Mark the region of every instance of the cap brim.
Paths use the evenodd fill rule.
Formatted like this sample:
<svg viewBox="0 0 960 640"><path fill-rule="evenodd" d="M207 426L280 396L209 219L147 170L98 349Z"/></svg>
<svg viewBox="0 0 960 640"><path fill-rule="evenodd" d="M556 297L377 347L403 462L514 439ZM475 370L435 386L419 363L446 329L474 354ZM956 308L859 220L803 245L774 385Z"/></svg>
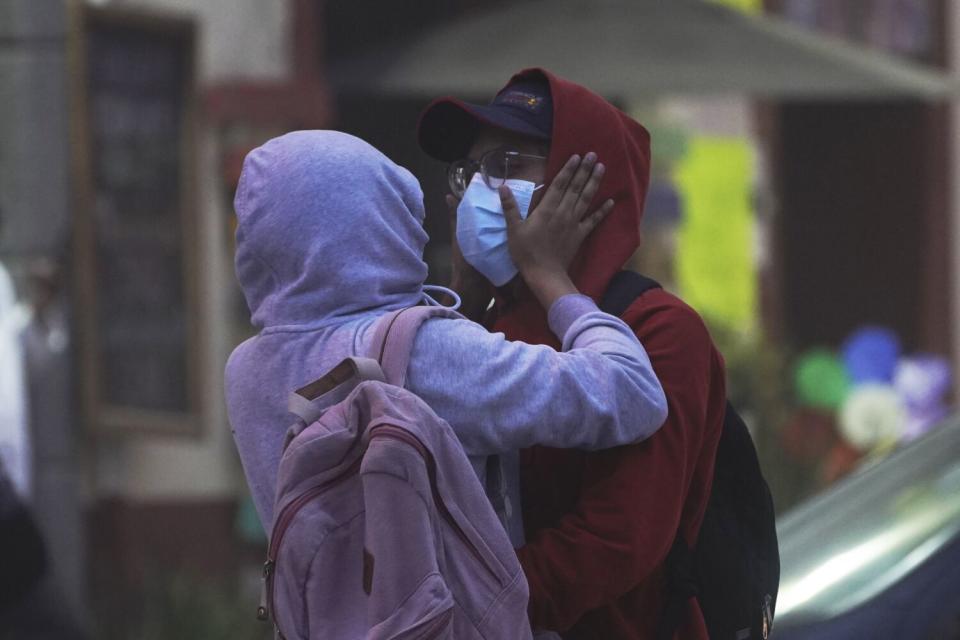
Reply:
<svg viewBox="0 0 960 640"><path fill-rule="evenodd" d="M438 160L449 162L465 157L468 153L480 129L486 125L541 139L549 139L531 124L498 107L472 104L463 102L454 98L441 98L428 105L421 115L418 125L418 142L425 153Z"/></svg>

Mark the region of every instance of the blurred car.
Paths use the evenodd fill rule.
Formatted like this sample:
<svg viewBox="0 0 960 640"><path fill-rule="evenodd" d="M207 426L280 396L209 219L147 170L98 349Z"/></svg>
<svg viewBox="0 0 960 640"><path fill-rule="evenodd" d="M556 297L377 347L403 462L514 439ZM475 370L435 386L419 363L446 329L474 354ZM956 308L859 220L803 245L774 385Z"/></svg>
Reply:
<svg viewBox="0 0 960 640"><path fill-rule="evenodd" d="M826 492L786 514L778 525L782 570L772 640L833 640L850 639L947 640L960 639L960 416L956 416L938 429L851 476Z"/></svg>

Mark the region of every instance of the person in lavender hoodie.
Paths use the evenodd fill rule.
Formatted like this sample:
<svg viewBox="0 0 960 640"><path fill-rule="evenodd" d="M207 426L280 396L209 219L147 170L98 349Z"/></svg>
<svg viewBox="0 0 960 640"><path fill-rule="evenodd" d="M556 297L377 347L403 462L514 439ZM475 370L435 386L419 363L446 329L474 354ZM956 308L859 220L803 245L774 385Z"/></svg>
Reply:
<svg viewBox="0 0 960 640"><path fill-rule="evenodd" d="M226 367L226 401L235 441L261 522L270 531L275 484L286 429L292 423L285 404L289 392L318 378L345 358L367 353L377 319L390 311L433 302L426 291L422 192L415 177L360 139L335 131L299 131L272 140L247 155L235 199L237 222L235 267L257 334L234 349ZM646 353L632 331L618 319L599 311L591 299L578 294L565 271L582 241L609 210L609 202L590 212L587 208L605 169L592 153L581 159L575 155L548 188L539 191L524 222L506 186L496 196L507 201L510 252L522 276L548 312L551 328L563 342L563 351L511 341L465 319L432 319L416 335L406 385L453 427L484 486L501 488L491 499L516 546L523 543L517 474L517 450L537 444L563 448L601 449L634 442L654 434L666 418L666 400ZM493 468L505 482L486 482L491 455L502 464Z"/></svg>

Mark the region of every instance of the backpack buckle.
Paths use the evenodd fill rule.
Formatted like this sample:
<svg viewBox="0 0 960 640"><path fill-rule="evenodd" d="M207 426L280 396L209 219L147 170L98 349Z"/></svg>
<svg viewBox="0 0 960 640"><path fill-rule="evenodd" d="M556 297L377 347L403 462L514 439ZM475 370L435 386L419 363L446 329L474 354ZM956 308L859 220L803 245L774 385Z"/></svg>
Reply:
<svg viewBox="0 0 960 640"><path fill-rule="evenodd" d="M298 389L288 396L288 411L298 417L299 422L292 427L287 437L286 445L301 431L319 418L329 407L342 401L361 381L386 381L378 361L367 358L352 357L344 360L320 378Z"/></svg>

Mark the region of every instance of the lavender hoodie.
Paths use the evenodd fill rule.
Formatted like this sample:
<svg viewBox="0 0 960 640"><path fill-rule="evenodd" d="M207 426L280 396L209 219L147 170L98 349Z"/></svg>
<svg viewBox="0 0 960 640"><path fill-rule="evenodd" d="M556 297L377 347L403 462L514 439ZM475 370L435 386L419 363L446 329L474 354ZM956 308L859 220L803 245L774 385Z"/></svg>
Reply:
<svg viewBox="0 0 960 640"><path fill-rule="evenodd" d="M367 143L346 134L330 131L299 131L272 140L247 155L235 199L238 221L235 267L257 334L233 350L226 367L226 398L233 434L262 524L270 531L276 478L285 433L292 420L285 406L289 392L318 378L349 355L366 355L376 319L387 312L423 303L427 267L422 258L426 238L421 190L416 179ZM505 496L491 496L515 545L523 543L517 475L517 450L537 444L554 447L600 449L637 441L654 433L666 419L666 400L646 353L631 330L618 319L599 311L589 298L573 294L560 299L549 312L550 326L563 342L563 352L508 340L468 320L436 319L428 321L418 333L409 367L407 387L430 405L456 431L482 482L486 482L487 456L500 455Z"/></svg>

